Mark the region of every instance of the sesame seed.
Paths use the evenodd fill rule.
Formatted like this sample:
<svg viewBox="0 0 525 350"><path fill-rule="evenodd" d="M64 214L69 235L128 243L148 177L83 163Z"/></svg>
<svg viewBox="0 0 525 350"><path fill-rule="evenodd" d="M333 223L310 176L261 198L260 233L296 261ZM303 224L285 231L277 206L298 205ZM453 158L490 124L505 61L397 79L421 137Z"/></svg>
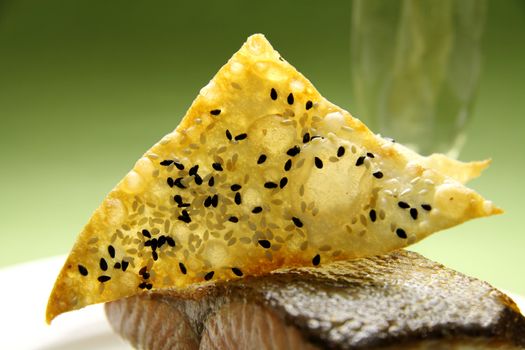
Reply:
<svg viewBox="0 0 525 350"><path fill-rule="evenodd" d="M184 170L184 165L180 163L176 162L174 162L174 164L177 168L179 170Z"/></svg>
<svg viewBox="0 0 525 350"><path fill-rule="evenodd" d="M315 157L314 160L315 165L317 168L321 169L323 168L323 164L322 160L319 157Z"/></svg>
<svg viewBox="0 0 525 350"><path fill-rule="evenodd" d="M218 203L218 196L216 193L211 199L211 204L213 207L217 207Z"/></svg>
<svg viewBox="0 0 525 350"><path fill-rule="evenodd" d="M228 220L233 223L236 223L240 220L235 216L231 216Z"/></svg>
<svg viewBox="0 0 525 350"><path fill-rule="evenodd" d="M292 105L294 102L294 97L292 93L290 93L287 98L287 101L289 105Z"/></svg>
<svg viewBox="0 0 525 350"><path fill-rule="evenodd" d="M288 181L289 180L285 177L281 178L281 179L279 183L279 186L281 189L285 187L287 185Z"/></svg>
<svg viewBox="0 0 525 350"><path fill-rule="evenodd" d="M230 185L232 186L230 187L232 191L238 191L242 188L241 185L237 184L232 184L234 185Z"/></svg>
<svg viewBox="0 0 525 350"><path fill-rule="evenodd" d="M214 275L214 271L209 271L211 272L206 273L204 277L205 280L208 281L212 279Z"/></svg>
<svg viewBox="0 0 525 350"><path fill-rule="evenodd" d="M129 263L129 262L124 260L122 262L122 271L126 271L127 267L128 269Z"/></svg>
<svg viewBox="0 0 525 350"><path fill-rule="evenodd" d="M204 206L207 208L211 206L211 200L212 200L211 196L209 196L205 199L204 204Z"/></svg>
<svg viewBox="0 0 525 350"><path fill-rule="evenodd" d="M401 201L399 201L398 204L399 207L403 209L411 208L410 207L410 205L408 203Z"/></svg>
<svg viewBox="0 0 525 350"><path fill-rule="evenodd" d="M218 116L221 112L221 110L219 109L213 109L215 110L211 110L210 113L215 116Z"/></svg>
<svg viewBox="0 0 525 350"><path fill-rule="evenodd" d="M176 195L173 197L174 201L179 205L179 208L182 203L183 203L182 198L180 195Z"/></svg>
<svg viewBox="0 0 525 350"><path fill-rule="evenodd" d="M82 276L86 276L88 275L88 271L84 266L79 264L78 266L78 270L79 272Z"/></svg>
<svg viewBox="0 0 525 350"><path fill-rule="evenodd" d="M380 171L376 171L378 172L374 172L372 175L376 178L379 179L383 177L383 173Z"/></svg>
<svg viewBox="0 0 525 350"><path fill-rule="evenodd" d="M345 153L345 148L342 146L340 146L337 151L337 157L342 157Z"/></svg>
<svg viewBox="0 0 525 350"><path fill-rule="evenodd" d="M299 146L295 145L297 146L295 146L291 148L286 152L289 156L293 157L300 153L300 149Z"/></svg>
<svg viewBox="0 0 525 350"><path fill-rule="evenodd" d="M241 277L243 276L243 272L238 268L234 267L231 269L233 273L237 276Z"/></svg>
<svg viewBox="0 0 525 350"><path fill-rule="evenodd" d="M160 165L164 166L168 166L172 164L173 162L173 160L162 160L164 161L160 162Z"/></svg>
<svg viewBox="0 0 525 350"><path fill-rule="evenodd" d="M169 246L174 247L175 247L176 244L175 243L174 239L170 236L166 236L166 241Z"/></svg>
<svg viewBox="0 0 525 350"><path fill-rule="evenodd" d="M108 252L111 258L115 258L115 248L111 245L109 245L108 248Z"/></svg>
<svg viewBox="0 0 525 350"><path fill-rule="evenodd" d="M188 173L189 173L190 176L193 176L197 174L199 167L199 165L194 165L196 166L191 167Z"/></svg>
<svg viewBox="0 0 525 350"><path fill-rule="evenodd" d="M268 157L264 154L261 154L258 159L257 162L257 164L261 164L265 162L267 158Z"/></svg>
<svg viewBox="0 0 525 350"><path fill-rule="evenodd" d="M421 206L424 210L429 211L432 209L431 205L427 204L422 204Z"/></svg>
<svg viewBox="0 0 525 350"><path fill-rule="evenodd" d="M231 141L232 139L232 135L228 129L227 129L225 133L227 138L227 139Z"/></svg>
<svg viewBox="0 0 525 350"><path fill-rule="evenodd" d="M410 214L413 219L416 220L418 217L418 212L416 208L411 208L410 210Z"/></svg>
<svg viewBox="0 0 525 350"><path fill-rule="evenodd" d="M146 287L146 282L141 282L138 286L138 288L143 289L147 288Z"/></svg>
<svg viewBox="0 0 525 350"><path fill-rule="evenodd" d="M308 143L310 140L310 135L309 133L305 133L303 136L303 143Z"/></svg>
<svg viewBox="0 0 525 350"><path fill-rule="evenodd" d="M235 195L234 200L237 205L240 205L241 203L241 196L239 192L238 191Z"/></svg>
<svg viewBox="0 0 525 350"><path fill-rule="evenodd" d="M169 187L173 187L174 183L174 182L173 178L169 177L167 179L167 183Z"/></svg>
<svg viewBox="0 0 525 350"><path fill-rule="evenodd" d="M278 185L274 182L269 181L264 184L264 187L268 189L272 189L278 187Z"/></svg>
<svg viewBox="0 0 525 350"><path fill-rule="evenodd" d="M377 215L375 210L373 208L371 211L370 209L369 216L371 221L374 222L376 221Z"/></svg>
<svg viewBox="0 0 525 350"><path fill-rule="evenodd" d="M176 179L173 183L175 186L181 189L185 189L187 187L182 184L182 179L184 179L180 177Z"/></svg>
<svg viewBox="0 0 525 350"><path fill-rule="evenodd" d="M262 207L258 206L256 208L255 206L252 210L252 213L257 214L261 212L262 212Z"/></svg>
<svg viewBox="0 0 525 350"><path fill-rule="evenodd" d="M145 279L149 279L150 275L148 272L144 272L142 275L143 278Z"/></svg>
<svg viewBox="0 0 525 350"><path fill-rule="evenodd" d="M290 159L288 159L285 164L284 166L284 170L287 171L289 171L291 168L292 164L292 160Z"/></svg>
<svg viewBox="0 0 525 350"><path fill-rule="evenodd" d="M187 211L185 210L183 210L181 215L178 216L178 220L182 221L186 223L190 223L191 221L191 219Z"/></svg>
<svg viewBox="0 0 525 350"><path fill-rule="evenodd" d="M406 233L403 229L399 228L397 230L396 228L396 233L399 238L405 239L407 238L407 234Z"/></svg>
<svg viewBox="0 0 525 350"><path fill-rule="evenodd" d="M147 266L143 266L139 271L139 275L143 275L146 271L147 273Z"/></svg>
<svg viewBox="0 0 525 350"><path fill-rule="evenodd" d="M241 133L243 134L240 134L236 136L235 135L235 140L238 141L246 139L248 135L245 133Z"/></svg>
<svg viewBox="0 0 525 350"><path fill-rule="evenodd" d="M270 94L270 96L272 100L276 100L278 96L277 97L277 93L275 89L273 88L272 87Z"/></svg>
<svg viewBox="0 0 525 350"><path fill-rule="evenodd" d="M121 264L120 262L116 262L113 267L115 269L119 269L121 268Z"/></svg>
<svg viewBox="0 0 525 350"><path fill-rule="evenodd" d="M158 240L158 248L161 248L164 243L166 243L166 236L162 235L161 235Z"/></svg>
<svg viewBox="0 0 525 350"><path fill-rule="evenodd" d="M369 152L366 154L369 158L375 158L374 154Z"/></svg>
<svg viewBox="0 0 525 350"><path fill-rule="evenodd" d="M202 177L200 175L196 174L195 173L194 180L197 185L201 185L203 181Z"/></svg>
<svg viewBox="0 0 525 350"><path fill-rule="evenodd" d="M366 157L364 156L360 156L357 160L355 164L356 166L360 166L365 163L364 162L364 161Z"/></svg>
<svg viewBox="0 0 525 350"><path fill-rule="evenodd" d="M101 258L99 262L99 266L102 271L107 271L108 267L106 260L103 258Z"/></svg>
<svg viewBox="0 0 525 350"><path fill-rule="evenodd" d="M179 268L182 274L186 274L187 272L187 270L185 266L182 262L179 262Z"/></svg>
<svg viewBox="0 0 525 350"><path fill-rule="evenodd" d="M314 266L318 266L320 264L320 260L321 258L319 254L317 254L317 256L316 254L312 260L313 267Z"/></svg>
<svg viewBox="0 0 525 350"><path fill-rule="evenodd" d="M214 178L212 175L208 181L208 185L209 187L213 187L214 185Z"/></svg>
<svg viewBox="0 0 525 350"><path fill-rule="evenodd" d="M303 223L302 222L299 218L295 217L292 217L292 220L296 227L297 226L299 228L303 227Z"/></svg>
<svg viewBox="0 0 525 350"><path fill-rule="evenodd" d="M98 277L98 281L102 283L109 281L111 278L110 276L102 275Z"/></svg>
<svg viewBox="0 0 525 350"><path fill-rule="evenodd" d="M314 106L313 105L312 101L308 100L306 103L305 107L307 111L308 110L310 109Z"/></svg>
<svg viewBox="0 0 525 350"><path fill-rule="evenodd" d="M145 286L145 287L147 290L151 290L153 286L151 283L147 283Z"/></svg>
<svg viewBox="0 0 525 350"><path fill-rule="evenodd" d="M223 168L221 164L216 162L217 163L213 163L212 165L213 169L215 169L217 171L223 171Z"/></svg>
<svg viewBox="0 0 525 350"><path fill-rule="evenodd" d="M271 247L271 245L270 241L266 240L258 240L259 245L264 248L267 249Z"/></svg>

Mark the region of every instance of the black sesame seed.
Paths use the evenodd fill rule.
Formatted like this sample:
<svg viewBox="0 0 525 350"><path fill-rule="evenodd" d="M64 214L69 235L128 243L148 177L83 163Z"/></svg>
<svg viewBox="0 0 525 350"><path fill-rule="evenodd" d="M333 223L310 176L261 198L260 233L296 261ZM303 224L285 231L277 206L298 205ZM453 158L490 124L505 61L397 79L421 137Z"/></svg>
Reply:
<svg viewBox="0 0 525 350"><path fill-rule="evenodd" d="M211 200L212 200L211 196L208 196L204 201L204 206L207 208L211 206Z"/></svg>
<svg viewBox="0 0 525 350"><path fill-rule="evenodd" d="M99 266L102 271L107 271L108 267L108 265L105 259L103 258L101 258L99 262Z"/></svg>
<svg viewBox="0 0 525 350"><path fill-rule="evenodd" d="M175 195L173 198L176 203L177 203L179 207L183 204L182 197L179 195Z"/></svg>
<svg viewBox="0 0 525 350"><path fill-rule="evenodd" d="M241 196L239 192L238 191L235 195L234 200L237 205L240 205L241 203Z"/></svg>
<svg viewBox="0 0 525 350"><path fill-rule="evenodd" d="M337 151L337 155L338 157L342 157L345 153L345 148L342 146L340 146Z"/></svg>
<svg viewBox="0 0 525 350"><path fill-rule="evenodd" d="M270 241L266 240L258 240L259 245L264 248L267 249L271 247L271 245Z"/></svg>
<svg viewBox="0 0 525 350"><path fill-rule="evenodd" d="M232 191L239 191L242 187L241 185L237 184L232 184L234 185L230 185L232 186L230 187Z"/></svg>
<svg viewBox="0 0 525 350"><path fill-rule="evenodd" d="M205 280L208 281L212 279L214 275L214 271L209 271L211 272L206 273L204 277Z"/></svg>
<svg viewBox="0 0 525 350"><path fill-rule="evenodd" d="M261 154L258 159L257 162L257 164L261 164L265 162L267 158L268 157L264 154Z"/></svg>
<svg viewBox="0 0 525 350"><path fill-rule="evenodd" d="M314 160L315 165L317 168L321 169L323 168L323 164L322 160L319 157L315 157Z"/></svg>
<svg viewBox="0 0 525 350"><path fill-rule="evenodd" d="M121 264L120 262L116 262L113 267L115 269L119 269L121 268Z"/></svg>
<svg viewBox="0 0 525 350"><path fill-rule="evenodd" d="M369 152L368 151L367 156L370 158L375 158L374 154Z"/></svg>
<svg viewBox="0 0 525 350"><path fill-rule="evenodd" d="M184 165L180 163L176 162L174 162L174 164L177 168L179 170L184 170Z"/></svg>
<svg viewBox="0 0 525 350"><path fill-rule="evenodd" d="M197 185L201 185L203 182L203 180L201 176L197 174L195 174L194 178L195 182Z"/></svg>
<svg viewBox="0 0 525 350"><path fill-rule="evenodd" d="M109 254L111 258L115 258L115 248L111 245L109 245L108 248L108 254Z"/></svg>
<svg viewBox="0 0 525 350"><path fill-rule="evenodd" d="M144 246L150 247L152 244L152 240L147 240L146 242L145 240Z"/></svg>
<svg viewBox="0 0 525 350"><path fill-rule="evenodd" d="M292 220L296 227L297 226L299 228L303 227L303 223L302 222L299 218L295 217L292 217Z"/></svg>
<svg viewBox="0 0 525 350"><path fill-rule="evenodd" d="M408 203L401 201L399 201L398 204L399 207L403 209L411 208L410 207L410 205Z"/></svg>
<svg viewBox="0 0 525 350"><path fill-rule="evenodd" d="M377 215L375 210L373 208L371 211L370 209L369 216L371 221L374 222L376 221Z"/></svg>
<svg viewBox="0 0 525 350"><path fill-rule="evenodd" d="M148 237L146 238L151 238L151 234L150 233L147 229L143 229L142 232L143 236Z"/></svg>
<svg viewBox="0 0 525 350"><path fill-rule="evenodd" d="M219 115L221 112L221 110L219 109L213 109L215 110L211 110L210 113L215 116Z"/></svg>
<svg viewBox="0 0 525 350"><path fill-rule="evenodd" d="M122 271L126 271L129 265L129 262L124 260L122 262Z"/></svg>
<svg viewBox="0 0 525 350"><path fill-rule="evenodd" d="M150 278L150 274L148 272L144 272L142 276L144 279L149 279Z"/></svg>
<svg viewBox="0 0 525 350"><path fill-rule="evenodd" d="M227 139L231 141L232 139L232 135L228 129L227 129L225 133L227 138Z"/></svg>
<svg viewBox="0 0 525 350"><path fill-rule="evenodd" d="M277 98L277 93L275 89L273 88L272 87L270 94L270 96L272 100L276 100Z"/></svg>
<svg viewBox="0 0 525 350"><path fill-rule="evenodd" d="M236 223L240 220L235 216L230 216L228 220L233 223Z"/></svg>
<svg viewBox="0 0 525 350"><path fill-rule="evenodd" d="M403 229L399 228L397 230L396 228L396 233L399 238L405 239L407 238L407 234L406 233Z"/></svg>
<svg viewBox="0 0 525 350"><path fill-rule="evenodd" d="M294 97L292 93L290 93L287 98L287 101L289 105L292 105L294 102Z"/></svg>
<svg viewBox="0 0 525 350"><path fill-rule="evenodd" d="M98 277L98 281L102 283L109 281L111 278L110 276L102 275Z"/></svg>
<svg viewBox="0 0 525 350"><path fill-rule="evenodd" d="M145 287L147 290L151 290L153 286L151 283L147 283L145 286Z"/></svg>
<svg viewBox="0 0 525 350"><path fill-rule="evenodd" d="M431 205L427 204L422 204L421 206L424 210L429 211L432 209Z"/></svg>
<svg viewBox="0 0 525 350"><path fill-rule="evenodd" d="M312 101L308 100L310 101L307 101L305 106L306 110L308 110L312 108L313 106L313 105Z"/></svg>
<svg viewBox="0 0 525 350"><path fill-rule="evenodd" d="M355 164L356 166L360 166L364 164L364 161L366 157L364 156L360 156L357 160Z"/></svg>
<svg viewBox="0 0 525 350"><path fill-rule="evenodd" d="M214 178L212 175L208 181L208 185L211 187L215 186L214 185Z"/></svg>
<svg viewBox="0 0 525 350"><path fill-rule="evenodd" d="M154 261L157 261L158 259L158 253L155 251L152 252L152 257Z"/></svg>
<svg viewBox="0 0 525 350"><path fill-rule="evenodd" d="M270 182L266 182L264 185L265 188L270 189L277 188L278 186L279 185L274 182L268 181Z"/></svg>
<svg viewBox="0 0 525 350"><path fill-rule="evenodd" d="M215 169L217 171L223 171L222 165L219 163L213 163L212 165L213 169Z"/></svg>
<svg viewBox="0 0 525 350"><path fill-rule="evenodd" d="M418 217L418 212L416 208L411 208L410 210L410 214L413 219L416 220Z"/></svg>
<svg viewBox="0 0 525 350"><path fill-rule="evenodd" d="M300 153L300 147L296 145L297 146L295 146L291 148L286 152L289 156L293 157Z"/></svg>
<svg viewBox="0 0 525 350"><path fill-rule="evenodd" d="M174 183L174 182L173 178L169 177L167 179L167 183L169 187L173 187Z"/></svg>
<svg viewBox="0 0 525 350"><path fill-rule="evenodd" d="M309 133L305 133L303 136L303 143L308 143L310 140L310 135Z"/></svg>
<svg viewBox="0 0 525 350"><path fill-rule="evenodd" d="M174 185L179 188L181 189L185 189L187 187L182 184L182 179L184 178L180 177L178 178L174 181Z"/></svg>
<svg viewBox="0 0 525 350"><path fill-rule="evenodd" d="M380 171L376 171L378 172L375 172L372 174L375 178L380 179L383 177L383 173Z"/></svg>
<svg viewBox="0 0 525 350"><path fill-rule="evenodd" d="M288 159L285 164L284 166L284 170L287 171L289 171L291 168L292 164L292 160L290 159Z"/></svg>
<svg viewBox="0 0 525 350"><path fill-rule="evenodd" d="M217 194L213 195L213 196L211 200L211 204L213 207L217 207L218 203L218 195Z"/></svg>
<svg viewBox="0 0 525 350"><path fill-rule="evenodd" d="M313 267L314 266L318 266L320 263L321 258L319 254L317 254L317 256L316 254L312 260Z"/></svg>
<svg viewBox="0 0 525 350"><path fill-rule="evenodd" d="M166 242L166 236L162 235L161 235L158 240L158 248L161 248Z"/></svg>
<svg viewBox="0 0 525 350"><path fill-rule="evenodd" d="M262 212L262 207L258 206L256 208L255 206L252 210L252 213L257 214L261 212Z"/></svg>
<svg viewBox="0 0 525 350"><path fill-rule="evenodd" d="M160 165L164 166L168 166L172 164L173 162L173 160L162 160L164 161L160 162Z"/></svg>
<svg viewBox="0 0 525 350"><path fill-rule="evenodd" d="M191 221L191 219L187 211L185 210L183 210L181 215L178 216L178 220L182 221L186 223L190 223Z"/></svg>
<svg viewBox="0 0 525 350"><path fill-rule="evenodd" d="M138 288L143 289L147 288L146 287L146 282L141 282L138 286Z"/></svg>
<svg viewBox="0 0 525 350"><path fill-rule="evenodd" d="M196 166L191 167L188 173L189 173L190 176L193 176L197 174L199 167L199 165L194 165Z"/></svg>
<svg viewBox="0 0 525 350"><path fill-rule="evenodd" d="M87 276L88 274L88 270L84 266L79 264L78 266L78 270L81 275L83 276Z"/></svg>
<svg viewBox="0 0 525 350"><path fill-rule="evenodd" d="M147 272L147 266L143 266L139 271L139 275L142 275Z"/></svg>
<svg viewBox="0 0 525 350"><path fill-rule="evenodd" d="M279 183L279 186L281 189L285 187L287 185L288 181L289 180L285 177L281 178L281 179Z"/></svg>
<svg viewBox="0 0 525 350"><path fill-rule="evenodd" d="M170 236L166 236L166 241L169 246L174 247L175 247L175 243L174 239Z"/></svg>
<svg viewBox="0 0 525 350"><path fill-rule="evenodd" d="M245 133L241 133L243 134L240 134L236 136L235 135L235 140L238 141L246 139L248 135Z"/></svg>
<svg viewBox="0 0 525 350"><path fill-rule="evenodd" d="M243 276L243 272L238 268L234 267L231 269L233 273L237 276L241 277Z"/></svg>
<svg viewBox="0 0 525 350"><path fill-rule="evenodd" d="M185 266L182 262L179 262L179 268L182 274L186 274L187 272L187 270Z"/></svg>

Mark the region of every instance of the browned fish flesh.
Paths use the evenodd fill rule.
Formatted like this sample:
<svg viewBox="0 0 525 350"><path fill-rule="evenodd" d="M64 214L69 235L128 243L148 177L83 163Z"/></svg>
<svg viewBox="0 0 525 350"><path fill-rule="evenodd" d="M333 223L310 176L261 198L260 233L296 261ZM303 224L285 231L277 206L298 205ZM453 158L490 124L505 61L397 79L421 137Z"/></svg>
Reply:
<svg viewBox="0 0 525 350"><path fill-rule="evenodd" d="M525 318L511 299L485 282L464 275L431 261L416 253L402 250L385 255L315 267L280 270L271 274L212 284L182 292L166 291L150 292L106 304L107 317L115 331L138 349L411 349L525 349Z"/></svg>

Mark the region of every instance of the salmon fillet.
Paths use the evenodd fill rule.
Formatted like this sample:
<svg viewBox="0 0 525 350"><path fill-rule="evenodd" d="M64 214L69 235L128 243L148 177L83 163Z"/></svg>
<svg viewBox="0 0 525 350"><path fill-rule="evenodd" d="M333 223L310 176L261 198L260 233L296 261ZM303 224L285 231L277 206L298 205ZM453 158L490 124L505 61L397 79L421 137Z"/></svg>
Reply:
<svg viewBox="0 0 525 350"><path fill-rule="evenodd" d="M106 304L106 314L113 329L134 346L141 349L357 349L525 349L525 319L514 302L510 298L487 283L464 275L409 251L398 251L385 255L335 263L315 268L284 269L262 276L253 276L229 282L221 282L184 291L148 292Z"/></svg>

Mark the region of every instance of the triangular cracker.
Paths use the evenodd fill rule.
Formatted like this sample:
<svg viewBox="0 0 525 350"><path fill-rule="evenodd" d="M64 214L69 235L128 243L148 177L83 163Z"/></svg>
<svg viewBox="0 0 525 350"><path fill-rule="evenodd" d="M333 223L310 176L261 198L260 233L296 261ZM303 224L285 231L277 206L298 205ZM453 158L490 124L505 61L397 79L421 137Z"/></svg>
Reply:
<svg viewBox="0 0 525 350"><path fill-rule="evenodd" d="M399 145L374 134L360 121L322 97L307 79L281 57L260 34L251 37L200 93L177 128L148 150L121 182L111 191L80 234L57 280L48 304L47 321L67 311L136 294L148 289L183 288L202 282L263 273L285 266L310 265L383 253L406 246L432 233L472 218L499 213L497 208L461 183L477 175L487 163L464 164L441 156L423 157Z"/></svg>

